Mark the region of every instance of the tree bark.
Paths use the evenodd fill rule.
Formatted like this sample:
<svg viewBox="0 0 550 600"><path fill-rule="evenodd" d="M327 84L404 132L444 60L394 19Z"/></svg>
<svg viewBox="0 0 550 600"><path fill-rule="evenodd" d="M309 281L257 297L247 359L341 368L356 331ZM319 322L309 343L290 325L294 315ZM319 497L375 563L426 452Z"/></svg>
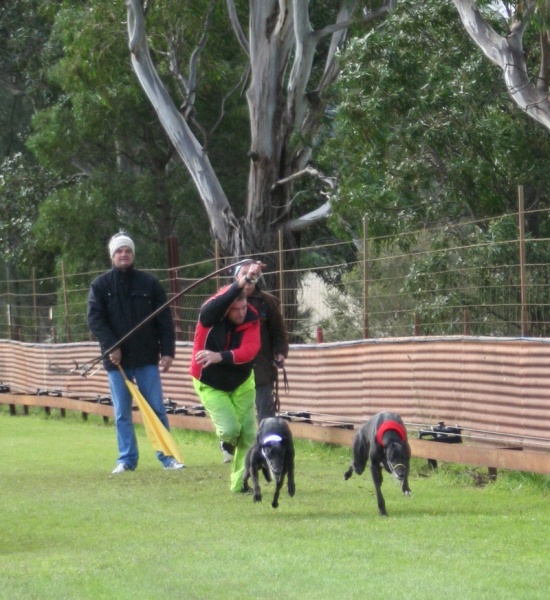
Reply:
<svg viewBox="0 0 550 600"><path fill-rule="evenodd" d="M466 31L486 56L501 69L507 90L513 100L528 116L550 129L550 102L548 96L548 80L537 76L531 77L528 71L523 44L523 36L528 25L534 22L533 15L547 8L536 0L529 0L517 4L515 13L508 19L509 33L505 36L499 35L483 16L474 0L453 0ZM538 73L546 73L547 67L542 63ZM541 55L544 62L546 55L543 47ZM548 35L547 30L544 35Z"/></svg>

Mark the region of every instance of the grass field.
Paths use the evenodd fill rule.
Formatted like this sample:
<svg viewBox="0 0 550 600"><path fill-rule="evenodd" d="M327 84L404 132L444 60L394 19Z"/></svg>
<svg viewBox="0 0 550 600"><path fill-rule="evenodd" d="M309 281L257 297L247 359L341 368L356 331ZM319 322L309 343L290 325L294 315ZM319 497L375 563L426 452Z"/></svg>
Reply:
<svg viewBox="0 0 550 600"><path fill-rule="evenodd" d="M342 478L350 459L350 449L320 445L300 440L296 442L296 497L291 500L285 492L276 511L269 505L274 486L263 484L264 502L255 505L250 495L232 495L229 491L229 466L222 464L218 445L212 434L174 430L188 466L183 472L163 472L141 428L137 428L142 458L136 472L110 477L116 462L115 430L98 418L83 422L79 415L46 418L42 412L12 418L4 406L0 410L0 599L51 599L325 599L546 599L549 593L548 536L550 529L550 478L517 473L500 473L495 483L479 486L485 470L471 471L451 465L442 465L436 474L427 470L426 461L413 461L412 498L403 497L398 486L387 475L383 486L389 517L379 517L371 479L355 476L347 482Z"/></svg>

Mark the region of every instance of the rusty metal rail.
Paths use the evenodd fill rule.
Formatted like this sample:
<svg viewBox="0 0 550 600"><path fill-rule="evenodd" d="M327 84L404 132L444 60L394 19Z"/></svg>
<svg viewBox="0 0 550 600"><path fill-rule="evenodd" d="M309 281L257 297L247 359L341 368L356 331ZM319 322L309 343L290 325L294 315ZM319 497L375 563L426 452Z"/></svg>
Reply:
<svg viewBox="0 0 550 600"><path fill-rule="evenodd" d="M281 412L291 415L307 414L309 418L293 418L291 425L297 436L328 443L350 445L355 429L380 410L393 410L401 414L408 428L413 455L437 460L550 474L550 339L446 338L402 338L390 340L367 340L350 343L292 346L286 368L290 384L290 394L281 393ZM110 394L104 370L87 379L69 372L76 362L80 365L98 354L97 343L41 345L0 340L0 383L9 387L16 403L24 404L22 397L29 398L27 405L56 407L91 413L105 408L90 409L97 397ZM168 374L163 374L164 395L181 407L197 405L197 401L188 372L191 350L190 343L179 343L176 361ZM465 444L450 445L415 439L419 430L440 421L461 426ZM212 430L209 419L184 415L169 415L173 427ZM60 392L62 398L36 395L38 391ZM12 404L5 394L0 394L0 403Z"/></svg>

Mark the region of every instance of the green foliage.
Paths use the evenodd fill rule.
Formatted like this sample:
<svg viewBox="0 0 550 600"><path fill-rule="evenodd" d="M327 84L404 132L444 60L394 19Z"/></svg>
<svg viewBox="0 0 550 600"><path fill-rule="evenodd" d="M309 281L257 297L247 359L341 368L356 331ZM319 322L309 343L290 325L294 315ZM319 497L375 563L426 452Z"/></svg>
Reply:
<svg viewBox="0 0 550 600"><path fill-rule="evenodd" d="M334 131L323 158L325 170L337 170L341 185L334 203L335 225L343 235L342 221L357 235L357 217L368 214L370 234L378 237L418 228L429 223L437 223L498 215L516 206L517 186L520 182L531 190L539 203L546 204L550 192L544 166L550 157L550 137L547 131L533 123L514 107L500 83L498 71L482 56L467 36L452 5L432 0L420 3L407 0L399 3L383 29L352 41L344 54L342 76L338 85Z"/></svg>
<svg viewBox="0 0 550 600"><path fill-rule="evenodd" d="M292 500L282 491L279 509L273 510L268 502L274 486L263 483L264 502L255 505L250 495L230 495L228 465L222 464L218 445L213 434L172 430L188 466L184 472L163 472L140 426L137 430L141 456L138 470L115 478L109 475L116 461L115 429L91 415L87 422L69 411L66 418L37 416L9 417L8 407L0 404L0 436L3 452L0 534L3 544L1 597L16 600L65 598L116 599L201 598L253 599L265 597L268 584L284 599L381 599L395 596L398 575L399 598L414 600L423 597L498 599L545 598L550 581L544 551L550 516L548 509L548 477L499 472L496 483L478 487L469 469L440 467L438 472L428 472L423 461L413 461L412 498L405 498L387 475L383 488L390 517L379 517L370 475L342 480L352 455L350 449L296 440L296 495Z"/></svg>

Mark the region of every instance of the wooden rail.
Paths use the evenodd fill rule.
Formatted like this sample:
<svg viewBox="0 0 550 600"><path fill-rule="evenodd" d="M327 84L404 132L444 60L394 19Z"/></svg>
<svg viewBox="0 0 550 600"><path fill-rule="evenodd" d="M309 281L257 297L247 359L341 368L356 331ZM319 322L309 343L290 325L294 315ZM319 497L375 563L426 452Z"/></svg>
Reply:
<svg viewBox="0 0 550 600"><path fill-rule="evenodd" d="M414 457L486 467L492 470L499 469L527 471L550 475L550 453L523 450L521 446L505 448L485 445L449 444L417 439L410 439L411 452ZM98 414L106 420L113 417L113 406L96 402L48 395L0 394L0 404L9 405L11 414L16 414L16 406L23 406L28 413L28 407L43 407L47 410L58 409L63 413L67 410L81 412L84 418L89 414ZM291 422L290 426L294 437L324 443L351 446L355 432L354 430L296 422ZM213 432L214 428L209 418L185 415L168 414L170 427ZM134 411L133 419L137 424L142 422L140 411Z"/></svg>

